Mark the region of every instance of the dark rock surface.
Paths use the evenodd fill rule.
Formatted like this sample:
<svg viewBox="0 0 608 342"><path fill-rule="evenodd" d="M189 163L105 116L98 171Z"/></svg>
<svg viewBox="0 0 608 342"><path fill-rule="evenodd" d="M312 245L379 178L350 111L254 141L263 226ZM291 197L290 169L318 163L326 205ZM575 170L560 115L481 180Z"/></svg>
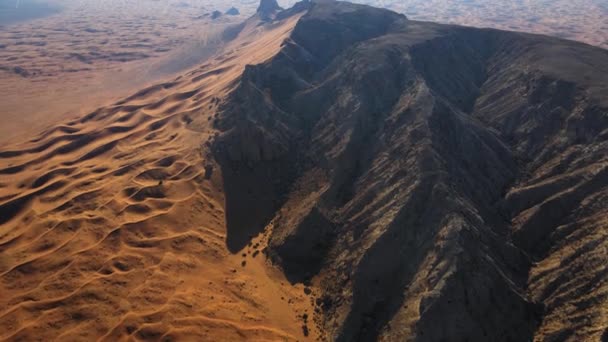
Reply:
<svg viewBox="0 0 608 342"><path fill-rule="evenodd" d="M272 221L274 227L268 253L294 283L317 277L328 303L319 318L330 339L341 341L398 340L435 341L464 341L597 340L606 328L605 311L607 287L605 262L608 257L608 159L608 51L578 43L541 36L411 21L391 11L341 2L317 1L306 4L309 12L302 17L280 53L263 65L249 66L226 103L218 127L223 133L213 144L225 178L229 247L236 252ZM274 1L263 1L261 7L277 10Z"/></svg>
<svg viewBox="0 0 608 342"><path fill-rule="evenodd" d="M234 7L232 7L226 11L225 14L228 15L237 16L235 15L240 15L240 11L236 8Z"/></svg>
<svg viewBox="0 0 608 342"><path fill-rule="evenodd" d="M257 14L264 20L270 19L279 11L283 9L278 5L278 4L276 0L261 0L260 4L257 10Z"/></svg>

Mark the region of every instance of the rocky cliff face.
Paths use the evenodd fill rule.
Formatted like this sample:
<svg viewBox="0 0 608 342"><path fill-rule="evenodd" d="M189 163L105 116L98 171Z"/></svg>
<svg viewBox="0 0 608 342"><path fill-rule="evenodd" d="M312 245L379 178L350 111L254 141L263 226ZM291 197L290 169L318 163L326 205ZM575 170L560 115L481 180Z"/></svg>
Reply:
<svg viewBox="0 0 608 342"><path fill-rule="evenodd" d="M295 282L312 282L321 288L316 319L329 338L342 341L369 340L467 341L598 340L606 329L608 237L608 52L582 44L534 35L415 22L390 11L341 2L319 1L297 5L306 12L279 54L262 65L249 66L225 104L217 127L223 132L213 146L225 178L229 248L236 252L272 222L273 230L267 255Z"/></svg>
<svg viewBox="0 0 608 342"><path fill-rule="evenodd" d="M264 20L268 20L272 19L275 14L282 9L278 4L276 0L261 0L260 4L257 10L257 14Z"/></svg>

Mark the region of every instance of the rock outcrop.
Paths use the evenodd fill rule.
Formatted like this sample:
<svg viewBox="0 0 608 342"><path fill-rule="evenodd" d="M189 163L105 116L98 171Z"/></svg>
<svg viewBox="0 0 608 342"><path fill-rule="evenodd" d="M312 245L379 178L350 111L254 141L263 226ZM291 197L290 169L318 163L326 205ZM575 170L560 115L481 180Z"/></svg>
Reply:
<svg viewBox="0 0 608 342"><path fill-rule="evenodd" d="M226 11L225 14L228 15L237 16L235 15L240 15L240 11L235 7L232 7Z"/></svg>
<svg viewBox="0 0 608 342"><path fill-rule="evenodd" d="M283 9L278 5L278 4L276 0L261 0L260 4L256 11L259 16L262 20L268 20L273 18L275 14L281 10Z"/></svg>

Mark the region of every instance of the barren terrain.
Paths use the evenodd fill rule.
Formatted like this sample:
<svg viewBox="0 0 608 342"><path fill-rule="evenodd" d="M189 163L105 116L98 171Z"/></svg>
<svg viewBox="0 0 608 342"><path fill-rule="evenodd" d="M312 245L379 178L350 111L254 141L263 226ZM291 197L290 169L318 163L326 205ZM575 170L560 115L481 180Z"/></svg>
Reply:
<svg viewBox="0 0 608 342"><path fill-rule="evenodd" d="M243 18L227 16L214 21L207 16L214 7L180 1L127 1L57 0L49 2L55 6L45 17L17 22L6 22L0 28L0 116L4 124L0 128L0 141L4 142L19 135L27 135L45 128L62 118L76 117L162 79L177 75L181 72L198 64L215 51L221 43L218 34L228 25L240 22ZM29 12L24 9L22 13L26 16ZM27 6L28 1L19 6Z"/></svg>
<svg viewBox="0 0 608 342"><path fill-rule="evenodd" d="M493 28L550 35L575 40L602 47L608 48L608 3L603 0L540 0L526 1L508 0L502 1L486 0L354 0L352 2L385 8L405 14L411 19L469 26ZM258 3L249 1L242 1L239 5L245 13L252 14ZM293 5L296 0L284 0L278 2L285 7Z"/></svg>
<svg viewBox="0 0 608 342"><path fill-rule="evenodd" d="M298 340L305 336L303 328L312 312L312 295L303 285L291 286L279 270L269 266L262 253L268 236L262 234L235 255L225 246L224 200L222 175L209 157L203 144L212 134L210 127L219 100L226 95L247 64L257 64L273 56L297 20L296 16L269 28L257 28L255 18L221 54L181 76L144 89L111 105L102 107L76 119L65 121L27 140L3 144L0 155L0 340L124 340L131 338L146 340ZM312 337L316 335L315 327L309 325L305 334Z"/></svg>
<svg viewBox="0 0 608 342"><path fill-rule="evenodd" d="M225 0L203 5L197 1L94 2L63 0L61 10L3 26L0 32L1 137L0 144L0 341L160 340L347 341L596 341L608 338L608 60L608 50L554 37L417 21L389 10L335 1L302 2L283 12L273 0L265 0L256 14L257 2L241 2L243 15L210 17L212 10L229 8Z"/></svg>
<svg viewBox="0 0 608 342"><path fill-rule="evenodd" d="M602 47L608 48L608 4L602 0L548 0L520 1L510 0L504 1L482 0L465 1L461 0L422 0L400 1L370 0L361 0L360 2L376 6L380 6L403 13L412 19L469 26L493 28L550 35L575 40Z"/></svg>
<svg viewBox="0 0 608 342"><path fill-rule="evenodd" d="M204 1L188 0L153 1L34 0L6 1L0 4L0 99L3 104L0 111L3 124L0 128L0 142L24 134L24 128L33 129L29 133L45 128L59 119L81 115L125 94L151 84L156 80L175 75L199 62L213 49L216 36L226 25L237 22L254 13L258 5L258 1L244 0L230 2L223 0ZM360 2L401 12L413 19L547 34L580 41L608 48L608 8L599 0L517 2L513 1L401 1L397 2L358 0ZM213 10L225 11L232 6L238 7L242 15L235 17L225 15L213 21L209 15ZM295 0L279 1L284 8L293 5Z"/></svg>

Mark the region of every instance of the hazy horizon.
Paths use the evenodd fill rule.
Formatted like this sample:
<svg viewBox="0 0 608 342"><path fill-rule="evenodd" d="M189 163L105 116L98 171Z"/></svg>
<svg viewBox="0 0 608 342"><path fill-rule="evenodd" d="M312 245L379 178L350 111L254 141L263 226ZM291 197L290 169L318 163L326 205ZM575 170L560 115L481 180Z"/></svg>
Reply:
<svg viewBox="0 0 608 342"><path fill-rule="evenodd" d="M443 23L545 34L567 39L576 40L608 49L608 3L598 0L515 1L475 0L411 0L407 1L385 0L352 0L352 2L387 8L405 14L409 19ZM244 17L253 14L258 5L259 0L178 0L156 1L151 0L111 1L100 2L89 0L0 0L0 25L9 25L19 21L39 18L59 12L61 8L85 8L92 5L95 10L101 9L110 10L126 7L143 12L154 9L153 13L158 13L160 8L163 14L170 16L172 11L178 8L192 11L192 15L201 15L214 10L225 11L233 6L238 8ZM279 4L286 8L298 2L294 0L279 0Z"/></svg>

